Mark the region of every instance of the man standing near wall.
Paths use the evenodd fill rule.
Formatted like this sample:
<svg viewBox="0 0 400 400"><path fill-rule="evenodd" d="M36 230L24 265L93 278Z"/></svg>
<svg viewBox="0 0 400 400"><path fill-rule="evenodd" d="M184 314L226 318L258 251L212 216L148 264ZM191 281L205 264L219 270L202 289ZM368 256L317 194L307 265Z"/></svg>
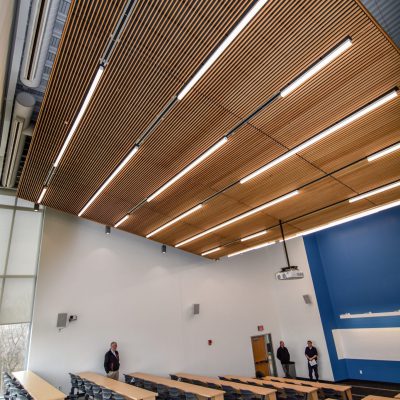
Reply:
<svg viewBox="0 0 400 400"><path fill-rule="evenodd" d="M283 341L280 341L280 345L277 351L277 357L280 361L286 378L291 378L289 371L290 358L290 354Z"/></svg>
<svg viewBox="0 0 400 400"><path fill-rule="evenodd" d="M104 366L107 377L117 380L119 379L119 369L120 365L119 358L119 353L117 350L117 343L115 342L111 342L110 349L105 355Z"/></svg>
<svg viewBox="0 0 400 400"><path fill-rule="evenodd" d="M307 341L307 346L305 350L305 355L308 361L308 363L309 377L312 382L313 378L313 370L314 372L316 381L320 380L319 379L318 370L318 366L317 362L318 354L317 350L313 345L311 340Z"/></svg>

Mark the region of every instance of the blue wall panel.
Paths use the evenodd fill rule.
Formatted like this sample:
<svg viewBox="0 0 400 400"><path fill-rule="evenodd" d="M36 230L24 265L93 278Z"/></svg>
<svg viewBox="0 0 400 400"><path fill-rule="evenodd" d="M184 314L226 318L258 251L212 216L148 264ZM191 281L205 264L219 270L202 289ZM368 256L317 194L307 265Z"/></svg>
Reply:
<svg viewBox="0 0 400 400"><path fill-rule="evenodd" d="M346 313L355 313L393 311L400 309L400 207L388 210L304 237L305 244L329 352L335 379L358 379L400 382L400 362L391 362L367 360L338 360L331 329L386 327L400 327L400 317L349 319L341 320L338 315Z"/></svg>

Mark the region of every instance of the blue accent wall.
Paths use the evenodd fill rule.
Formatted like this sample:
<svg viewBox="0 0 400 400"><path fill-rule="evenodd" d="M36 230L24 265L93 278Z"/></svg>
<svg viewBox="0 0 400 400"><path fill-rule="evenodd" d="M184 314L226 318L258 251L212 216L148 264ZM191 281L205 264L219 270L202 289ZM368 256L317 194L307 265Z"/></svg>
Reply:
<svg viewBox="0 0 400 400"><path fill-rule="evenodd" d="M400 309L400 206L309 235L303 237L308 258L335 380L348 379L361 379L400 383L400 361L358 360L338 360L331 329L391 327L400 327L400 317L363 318L359 319L340 319L338 315L346 313L356 313L394 311Z"/></svg>

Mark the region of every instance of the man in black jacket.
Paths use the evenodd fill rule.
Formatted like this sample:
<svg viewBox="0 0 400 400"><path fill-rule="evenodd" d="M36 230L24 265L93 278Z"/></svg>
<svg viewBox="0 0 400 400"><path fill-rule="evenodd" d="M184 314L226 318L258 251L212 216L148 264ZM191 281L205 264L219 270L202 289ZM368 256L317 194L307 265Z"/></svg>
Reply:
<svg viewBox="0 0 400 400"><path fill-rule="evenodd" d="M283 341L280 341L280 345L277 351L277 357L280 361L286 378L291 378L289 371L290 355Z"/></svg>
<svg viewBox="0 0 400 400"><path fill-rule="evenodd" d="M318 367L317 361L318 357L318 353L311 340L307 340L307 346L305 350L305 355L308 361L308 363L309 377L311 382L313 379L313 370L314 372L316 381L318 381L319 380Z"/></svg>
<svg viewBox="0 0 400 400"><path fill-rule="evenodd" d="M119 378L119 369L120 365L119 358L119 354L117 350L117 344L116 342L112 342L110 346L110 349L105 355L104 365L105 371L108 377L112 379L118 380Z"/></svg>

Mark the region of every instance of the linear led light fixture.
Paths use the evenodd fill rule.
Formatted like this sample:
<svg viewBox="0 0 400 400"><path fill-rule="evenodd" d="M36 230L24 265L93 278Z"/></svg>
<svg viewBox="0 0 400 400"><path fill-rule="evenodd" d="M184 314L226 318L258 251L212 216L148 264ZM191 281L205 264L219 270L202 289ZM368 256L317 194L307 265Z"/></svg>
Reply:
<svg viewBox="0 0 400 400"><path fill-rule="evenodd" d="M255 208L237 216L220 224L213 227L202 232L175 245L175 247L179 247L211 233L222 228L232 224L238 221L248 217L265 209L279 203L296 195L300 192L297 190L289 193Z"/></svg>
<svg viewBox="0 0 400 400"><path fill-rule="evenodd" d="M265 234L269 231L265 230L264 230L259 232L258 232L254 234L250 235L240 239L241 242L244 242L250 240L254 238L256 238Z"/></svg>
<svg viewBox="0 0 400 400"><path fill-rule="evenodd" d="M266 247L274 244L278 242L275 241L272 241L264 243L248 248L244 249L240 251L235 252L227 255L229 256L227 257L232 257L238 255L251 251Z"/></svg>
<svg viewBox="0 0 400 400"><path fill-rule="evenodd" d="M210 56L190 80L179 93L177 97L181 101L184 97L201 78L218 58L242 31L261 9L267 2L269 0L259 0L242 18L213 53Z"/></svg>
<svg viewBox="0 0 400 400"><path fill-rule="evenodd" d="M129 214L125 216L114 225L115 229L116 228L122 224L124 222L131 216Z"/></svg>
<svg viewBox="0 0 400 400"><path fill-rule="evenodd" d="M400 310L396 310L398 311L380 312L370 312L364 313L352 314L348 313L340 315L340 319L344 319L363 318L384 317L400 316Z"/></svg>
<svg viewBox="0 0 400 400"><path fill-rule="evenodd" d="M182 170L176 175L151 195L147 198L147 202L151 201L163 192L181 178L194 168L203 161L216 151L228 141L228 138L225 136L211 147L205 152L196 159Z"/></svg>
<svg viewBox="0 0 400 400"><path fill-rule="evenodd" d="M400 142L383 150L375 153L367 158L368 162L370 162L385 156L391 153L400 149Z"/></svg>
<svg viewBox="0 0 400 400"><path fill-rule="evenodd" d="M146 238L149 238L154 235L170 226L189 215L200 209L204 205L200 204L187 211L177 217L173 219L167 223L161 226L155 230L146 235Z"/></svg>
<svg viewBox="0 0 400 400"><path fill-rule="evenodd" d="M96 89L99 83L101 77L104 71L104 66L100 65L93 80L77 115L69 132L65 141L53 165L56 169L57 168L66 150L82 119L84 115Z"/></svg>
<svg viewBox="0 0 400 400"><path fill-rule="evenodd" d="M348 37L341 43L324 56L307 70L287 86L280 92L281 97L285 97L291 93L305 82L312 77L351 47L352 41L350 37Z"/></svg>
<svg viewBox="0 0 400 400"><path fill-rule="evenodd" d="M37 202L39 204L41 203L47 191L48 187L46 185L45 188L44 186Z"/></svg>
<svg viewBox="0 0 400 400"><path fill-rule="evenodd" d="M104 190L116 176L125 166L130 160L138 150L139 146L134 146L132 150L130 152L107 179L86 204L78 214L78 216L82 216L82 215L87 209Z"/></svg>
<svg viewBox="0 0 400 400"><path fill-rule="evenodd" d="M222 247L219 247L212 249L205 252L201 253L201 256L205 256L212 253L219 251L221 248Z"/></svg>
<svg viewBox="0 0 400 400"><path fill-rule="evenodd" d="M360 200L383 192L400 186L400 179L399 181L389 184L373 190L367 192L357 196L349 199L349 203L352 203Z"/></svg>
<svg viewBox="0 0 400 400"><path fill-rule="evenodd" d="M328 223L308 230L297 233L296 237L308 235L319 231L333 227L339 225L367 216L398 206L400 206L400 200L396 200L396 201L385 204L381 206L371 208L365 211L351 215L352 216L345 217Z"/></svg>
<svg viewBox="0 0 400 400"><path fill-rule="evenodd" d="M310 139L305 141L257 170L241 179L240 182L242 184L254 178L260 174L266 171L296 154L328 136L347 125L355 121L365 115L374 110L398 96L397 88L385 94L336 123Z"/></svg>

